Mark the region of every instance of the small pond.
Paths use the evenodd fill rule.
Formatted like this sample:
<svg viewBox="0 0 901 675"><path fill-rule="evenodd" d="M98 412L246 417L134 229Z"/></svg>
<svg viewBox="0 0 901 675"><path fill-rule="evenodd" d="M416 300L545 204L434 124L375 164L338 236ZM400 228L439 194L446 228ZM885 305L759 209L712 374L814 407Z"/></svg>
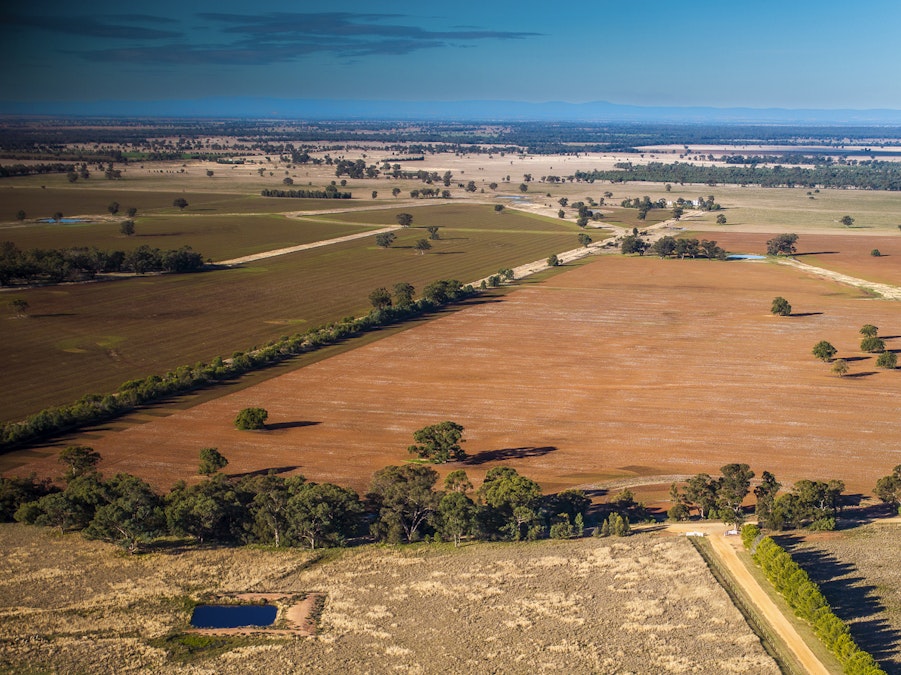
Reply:
<svg viewBox="0 0 901 675"><path fill-rule="evenodd" d="M733 254L726 257L726 260L762 260L766 259L766 256L750 254Z"/></svg>
<svg viewBox="0 0 901 675"><path fill-rule="evenodd" d="M277 607L273 605L264 605L247 604L243 605L198 605L194 610L191 620L191 626L197 628L233 628L253 626L269 626L274 622L277 614Z"/></svg>
<svg viewBox="0 0 901 675"><path fill-rule="evenodd" d="M45 223L55 223L68 224L85 223L92 222L85 219L73 218L61 218L58 222L52 218L45 218L43 219L39 219L38 222Z"/></svg>
<svg viewBox="0 0 901 675"><path fill-rule="evenodd" d="M529 201L529 197L525 195L498 195L494 198L501 199L507 199L512 201L521 202Z"/></svg>

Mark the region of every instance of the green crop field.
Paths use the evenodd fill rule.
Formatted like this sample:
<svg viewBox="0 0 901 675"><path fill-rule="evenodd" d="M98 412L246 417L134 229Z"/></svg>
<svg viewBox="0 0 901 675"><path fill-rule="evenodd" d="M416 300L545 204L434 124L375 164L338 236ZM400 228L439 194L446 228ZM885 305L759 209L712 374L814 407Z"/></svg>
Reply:
<svg viewBox="0 0 901 675"><path fill-rule="evenodd" d="M437 278L456 278L464 282L578 246L575 224L510 212L497 215L490 206L462 206L457 210L438 207L416 210L417 217L441 226L441 238L426 255L418 255L411 246L428 233L417 227L398 231L397 241L390 249L378 249L372 237L264 260L238 268L190 275L164 275L102 283L57 286L17 291L7 297L21 297L29 303L29 318L16 320L9 311L0 321L0 330L5 348L0 364L8 381L21 385L2 389L0 400L4 420L16 419L50 405L66 403L86 393L110 391L126 380L246 349L274 338L367 310L369 291L405 280L419 289Z"/></svg>
<svg viewBox="0 0 901 675"><path fill-rule="evenodd" d="M119 222L109 220L90 223L34 223L19 227L0 227L0 240L14 242L20 249L41 248L96 247L103 250L131 250L142 245L168 250L187 245L207 258L217 261L352 234L370 229L364 226L347 225L319 220L299 220L278 214L216 215L187 213L183 214L136 216L135 221L135 235L128 237L121 234Z"/></svg>

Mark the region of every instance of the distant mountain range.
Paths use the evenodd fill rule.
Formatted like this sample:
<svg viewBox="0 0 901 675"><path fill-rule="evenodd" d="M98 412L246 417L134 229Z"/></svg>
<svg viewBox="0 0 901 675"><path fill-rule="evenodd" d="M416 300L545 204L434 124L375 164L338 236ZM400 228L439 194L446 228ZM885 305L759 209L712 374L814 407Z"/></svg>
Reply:
<svg viewBox="0 0 901 675"><path fill-rule="evenodd" d="M257 98L249 97L215 97L211 98L142 101L26 102L0 101L0 116L47 115L154 117L222 117L333 120L539 121L749 124L856 125L901 125L901 110L881 109L800 109L766 108L664 107L621 105L602 101L584 103L481 100L459 101L415 101Z"/></svg>

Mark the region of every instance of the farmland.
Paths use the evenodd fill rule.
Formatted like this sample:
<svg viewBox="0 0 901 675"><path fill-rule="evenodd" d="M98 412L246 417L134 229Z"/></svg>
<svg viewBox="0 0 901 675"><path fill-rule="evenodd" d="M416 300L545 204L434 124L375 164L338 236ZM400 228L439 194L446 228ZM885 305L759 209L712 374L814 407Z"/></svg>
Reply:
<svg viewBox="0 0 901 675"><path fill-rule="evenodd" d="M901 394L901 382L894 372L873 368L874 356L858 352L858 328L866 322L880 326L885 336L896 336L897 311L893 303L870 299L863 293L779 265L626 258L600 257L548 280L416 326L398 334L241 391L120 432L100 430L74 439L96 448L105 457L104 472L131 471L164 488L194 471L198 449L212 444L231 460L229 470L240 473L276 467L363 490L374 470L403 461L413 430L447 418L466 427L467 472L478 480L489 467L510 463L550 491L624 478L716 472L725 462L748 462L757 473L768 469L784 482L805 478L843 478L851 491L869 492L877 479L901 461L895 414ZM238 433L230 423L237 409L263 405L279 428L270 432ZM851 366L850 377L838 378L809 352L821 338L831 341ZM52 474L56 465L52 447L21 463L18 473ZM775 318L768 310L773 296L788 295L796 316Z"/></svg>
<svg viewBox="0 0 901 675"><path fill-rule="evenodd" d="M526 545L481 544L455 549L444 546L351 549L311 565L311 553L241 549L187 551L174 556L164 551L125 559L109 546L18 525L0 527L3 581L0 587L0 668L12 670L97 670L191 672L200 667L223 674L265 670L332 672L363 663L376 670L437 671L484 669L487 663L499 672L531 672L564 668L569 672L736 672L779 673L687 540L644 534L624 540L545 541ZM239 641L219 655L194 654L194 663L181 664L168 653L187 626L192 604L215 594L247 591L320 592L327 596L315 639L256 637Z"/></svg>
<svg viewBox="0 0 901 675"><path fill-rule="evenodd" d="M554 252L575 247L578 228L571 223L512 212L499 215L486 206L416 208L417 222L440 225L441 238L427 255L417 255L411 245L428 234L417 226L402 231L391 249L379 249L371 237L203 274L136 278L110 283L56 286L16 292L32 307L28 321L3 320L6 349L3 362L9 376L27 384L17 391L6 390L0 404L6 419L14 419L48 405L65 403L86 393L112 390L126 380L231 353L287 334L368 310L367 296L372 289L406 281L420 289L434 279L456 277L466 281L491 274L499 269L546 257ZM298 219L295 226L334 236L359 231L362 227L317 219ZM227 229L214 234L218 241L231 238ZM394 211L374 213L394 220ZM263 231L276 243L276 236L271 228ZM240 230L253 234L243 224Z"/></svg>

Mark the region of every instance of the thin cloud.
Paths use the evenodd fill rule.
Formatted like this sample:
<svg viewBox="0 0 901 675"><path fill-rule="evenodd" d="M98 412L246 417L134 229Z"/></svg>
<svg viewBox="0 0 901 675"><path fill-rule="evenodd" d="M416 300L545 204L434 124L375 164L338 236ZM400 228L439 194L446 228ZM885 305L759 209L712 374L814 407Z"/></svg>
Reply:
<svg viewBox="0 0 901 675"><path fill-rule="evenodd" d="M0 22L7 28L14 26L82 37L156 40L178 38L184 35L180 32L157 29L139 25L127 25L128 22L149 23L170 23L166 18L141 15L120 15L113 17L102 17L91 15L69 16L32 16L5 14L0 16ZM118 19L116 23L108 21L108 19Z"/></svg>

